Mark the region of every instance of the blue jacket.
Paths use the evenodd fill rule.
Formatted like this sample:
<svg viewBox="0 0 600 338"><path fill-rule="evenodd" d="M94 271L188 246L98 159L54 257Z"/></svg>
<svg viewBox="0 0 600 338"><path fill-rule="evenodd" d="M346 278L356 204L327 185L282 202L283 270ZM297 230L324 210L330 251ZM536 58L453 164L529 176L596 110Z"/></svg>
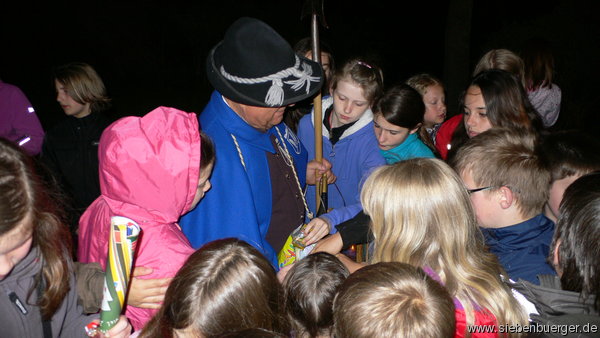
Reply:
<svg viewBox="0 0 600 338"><path fill-rule="evenodd" d="M547 263L547 259L554 231L554 223L542 214L540 214L524 222L514 225L502 228L490 228L482 229L485 237L485 242L489 247L491 252L496 255L512 280L516 281L520 278L539 285L540 283L536 275L543 274L556 274L555 270Z"/></svg>
<svg viewBox="0 0 600 338"><path fill-rule="evenodd" d="M277 254L265 238L270 224L272 208L272 197L270 175L266 152L276 153L269 136L274 135L279 138L276 127L282 135L284 143L294 160L301 186L305 184L307 153L295 134L282 123L273 127L266 132L262 132L249 125L226 104L221 94L215 91L200 117L201 129L212 138L216 151L216 161L211 178L212 187L194 210L182 217L180 224L184 233L190 241L193 247L197 248L210 241L228 237L235 237L248 242L262 252L273 264L277 267ZM233 134L236 138L245 164L245 169L232 137Z"/></svg>
<svg viewBox="0 0 600 338"><path fill-rule="evenodd" d="M385 159L388 164L392 164L404 160L415 158L433 158L435 157L432 151L419 139L417 134L413 133L408 135L404 142L392 149L386 150L380 150L380 152Z"/></svg>
<svg viewBox="0 0 600 338"><path fill-rule="evenodd" d="M369 108L354 125L345 131L338 142L334 146L330 143L328 130L323 125L323 157L332 164L332 170L338 179L335 183L328 186L328 207L335 209L320 216L325 216L334 226L349 219L355 216L363 208L360 204L360 190L367 176L374 168L386 164L384 158L380 155L378 144L373 131L372 113ZM314 159L315 155L314 146L314 112L305 116L299 121L298 135L307 151L310 159ZM307 187L306 198L312 212L316 213L315 202L315 186L311 185ZM323 112L334 102L331 97L326 97L323 101ZM336 231L333 226L332 231Z"/></svg>

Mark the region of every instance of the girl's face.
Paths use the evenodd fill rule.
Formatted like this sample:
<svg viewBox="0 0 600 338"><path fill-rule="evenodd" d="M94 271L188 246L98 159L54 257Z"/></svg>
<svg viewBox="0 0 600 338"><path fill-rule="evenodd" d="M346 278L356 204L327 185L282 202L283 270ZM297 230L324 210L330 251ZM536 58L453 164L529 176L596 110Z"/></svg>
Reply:
<svg viewBox="0 0 600 338"><path fill-rule="evenodd" d="M190 211L194 209L202 198L203 198L206 192L212 187L211 183L209 179L212 173L213 168L215 163L211 164L203 170L200 175L198 185L194 199L190 208Z"/></svg>
<svg viewBox="0 0 600 338"><path fill-rule="evenodd" d="M4 280L10 273L15 266L27 256L31 248L32 240L32 231L30 228L26 228L22 225L19 225L12 230L0 237L0 280ZM29 222L27 218L25 222Z"/></svg>
<svg viewBox="0 0 600 338"><path fill-rule="evenodd" d="M412 130L403 127L397 126L389 122L384 118L382 114L376 114L373 121L374 129L375 134L378 141L378 145L380 149L385 150L393 149L404 142L409 135L414 133L418 130L418 126Z"/></svg>
<svg viewBox="0 0 600 338"><path fill-rule="evenodd" d="M73 99L68 93L64 85L57 80L55 80L55 86L57 94L57 100L61 106L66 115L71 116L78 118L82 118L89 115L91 113L90 108L90 104L88 103L82 105Z"/></svg>
<svg viewBox="0 0 600 338"><path fill-rule="evenodd" d="M363 90L360 86L349 80L340 80L337 84L337 88L332 92L333 100L333 111L331 125L333 127L339 127L343 125L357 121L369 107L370 103L364 96Z"/></svg>
<svg viewBox="0 0 600 338"><path fill-rule="evenodd" d="M492 128L492 125L488 118L485 102L481 91L478 86L470 86L465 94L464 103L464 123L469 139Z"/></svg>
<svg viewBox="0 0 600 338"><path fill-rule="evenodd" d="M424 95L423 96L423 100L425 104L426 110L424 115L424 119L423 123L425 127L430 128L437 124L444 122L446 115L446 110L444 90L441 86L436 84L431 86L427 87Z"/></svg>

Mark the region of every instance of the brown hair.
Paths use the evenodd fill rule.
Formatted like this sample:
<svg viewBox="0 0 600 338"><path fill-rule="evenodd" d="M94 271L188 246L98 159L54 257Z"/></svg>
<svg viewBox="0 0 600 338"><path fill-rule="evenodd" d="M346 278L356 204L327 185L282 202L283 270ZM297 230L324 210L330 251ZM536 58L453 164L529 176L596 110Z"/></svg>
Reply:
<svg viewBox="0 0 600 338"><path fill-rule="evenodd" d="M284 288L285 308L297 337L316 337L320 335L329 334L333 323L333 301L338 289L349 274L348 269L333 255L323 252L319 252L310 255L295 264L285 277L283 284Z"/></svg>
<svg viewBox="0 0 600 338"><path fill-rule="evenodd" d="M559 242L558 257L559 268L562 272L561 279L561 285L564 290L582 293L583 297L595 297L593 303L596 310L600 310L600 257L598 247L600 239L600 170L580 177L567 188L560 206L560 216L557 223L552 245L554 249Z"/></svg>
<svg viewBox="0 0 600 338"><path fill-rule="evenodd" d="M480 89L485 103L486 111L486 115L490 123L494 127L501 127L511 129L516 129L523 128L538 132L543 129L542 119L532 106L522 85L514 75L509 72L499 69L490 69L479 73L472 79L468 87L475 86ZM451 149L448 155L448 159L452 158L456 152L468 139L464 121L459 123L452 136ZM464 109L464 94L461 100L460 109Z"/></svg>
<svg viewBox="0 0 600 338"><path fill-rule="evenodd" d="M553 75L554 71L554 59L549 42L540 38L532 38L527 41L521 53L524 65L524 76L526 88L529 90L534 90L540 87L552 88Z"/></svg>
<svg viewBox="0 0 600 338"><path fill-rule="evenodd" d="M365 97L371 107L383 93L383 72L378 66L371 62L364 61L361 59L350 59L339 69L334 73L331 85L334 91L337 87L337 82L344 80L349 80L355 83L362 88Z"/></svg>
<svg viewBox="0 0 600 338"><path fill-rule="evenodd" d="M548 134L543 137L541 143L541 150L543 158L551 172L552 182L574 175L582 175L596 170L600 170L600 140L586 132L577 130L565 130Z"/></svg>
<svg viewBox="0 0 600 338"><path fill-rule="evenodd" d="M454 337L455 331L455 311L453 301L446 289L430 277L422 270L405 263L393 262L382 262L365 267L350 275L344 283L335 299L334 306L334 315L335 319L334 332L337 337Z"/></svg>
<svg viewBox="0 0 600 338"><path fill-rule="evenodd" d="M423 118L426 108L422 97L416 89L406 84L400 84L388 89L376 103L373 108L374 114L380 114L388 122L394 125L411 130L423 123ZM437 157L438 153L425 127L420 126L417 134L420 139Z"/></svg>
<svg viewBox="0 0 600 338"><path fill-rule="evenodd" d="M31 231L33 239L32 246L39 249L40 258L43 262L41 274L32 288L37 288L41 282L46 286L39 298L39 304L44 320L49 320L63 302L65 296L69 290L69 274L70 233L59 217L58 209L49 197L49 193L35 172L32 159L19 148L4 139L0 139L0 237L20 226L26 231Z"/></svg>
<svg viewBox="0 0 600 338"><path fill-rule="evenodd" d="M271 265L259 251L244 241L232 238L227 238L207 243L191 255L173 279L167 290L164 302L160 310L147 325L141 333L140 337L173 337L175 331L183 331L205 336L212 336L242 330L248 328L262 328L279 332L287 332L287 322L282 315L282 288Z"/></svg>
<svg viewBox="0 0 600 338"><path fill-rule="evenodd" d="M214 144L211 139L207 134L200 130L201 149L200 170L204 170L212 164L214 164L216 159L215 154Z"/></svg>
<svg viewBox="0 0 600 338"><path fill-rule="evenodd" d="M467 141L458 151L452 161L452 165L458 173L470 172L474 181L478 186L509 187L515 197L517 205L523 217L530 218L541 212L544 205L548 199L548 189L550 182L550 174L539 153L538 140L535 134L523 129L493 128ZM482 192L489 194L493 189Z"/></svg>
<svg viewBox="0 0 600 338"><path fill-rule="evenodd" d="M110 103L110 99L106 96L106 92L104 84L102 80L95 70L89 65L85 63L75 62L57 67L54 71L54 79L63 85L69 96L82 105L90 102L90 111L95 112L106 109Z"/></svg>

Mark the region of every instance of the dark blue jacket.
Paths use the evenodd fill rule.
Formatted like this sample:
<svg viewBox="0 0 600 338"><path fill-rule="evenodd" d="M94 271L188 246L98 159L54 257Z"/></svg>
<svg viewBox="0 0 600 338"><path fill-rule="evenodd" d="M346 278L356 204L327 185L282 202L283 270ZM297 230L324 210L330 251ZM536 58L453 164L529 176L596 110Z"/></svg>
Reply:
<svg viewBox="0 0 600 338"><path fill-rule="evenodd" d="M489 247L491 252L496 255L511 279L516 281L520 278L535 284L539 286L538 274L557 274L547 261L548 254L554 231L554 223L542 214L540 214L530 219L516 225L500 228L490 228L482 229L484 234L486 243Z"/></svg>

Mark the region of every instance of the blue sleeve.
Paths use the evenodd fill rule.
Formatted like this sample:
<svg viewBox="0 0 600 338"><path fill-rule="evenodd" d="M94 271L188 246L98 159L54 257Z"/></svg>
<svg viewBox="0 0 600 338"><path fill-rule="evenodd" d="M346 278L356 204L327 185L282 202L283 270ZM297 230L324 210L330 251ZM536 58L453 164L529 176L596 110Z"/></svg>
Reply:
<svg viewBox="0 0 600 338"><path fill-rule="evenodd" d="M360 152L362 158L360 158L362 178L359 183L358 195L356 199L360 202L360 192L364 183L373 170L378 167L386 164L385 160L381 155L378 149L375 138L366 141L363 148ZM358 203L335 209L328 213L321 215L328 218L332 226L332 233L336 232L335 226L354 217L362 210L362 204Z"/></svg>

